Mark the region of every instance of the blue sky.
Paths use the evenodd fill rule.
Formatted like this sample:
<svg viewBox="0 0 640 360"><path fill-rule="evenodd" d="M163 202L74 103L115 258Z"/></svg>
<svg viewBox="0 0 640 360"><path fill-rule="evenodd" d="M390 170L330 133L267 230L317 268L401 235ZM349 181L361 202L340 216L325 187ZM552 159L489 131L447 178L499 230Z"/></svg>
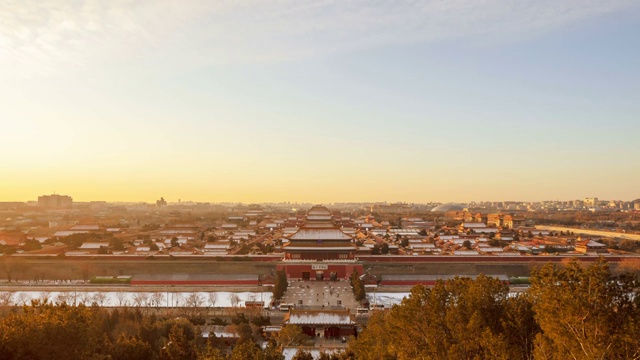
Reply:
<svg viewBox="0 0 640 360"><path fill-rule="evenodd" d="M5 130L0 148L4 182L0 187L0 200L26 200L55 190L82 200L152 201L157 198L211 201L407 201L534 200L594 197L630 200L640 197L640 69L640 4L632 1L483 1L456 0L413 2L318 1L242 2L84 2L72 3L19 1L0 4L0 96L6 100L0 111Z"/></svg>

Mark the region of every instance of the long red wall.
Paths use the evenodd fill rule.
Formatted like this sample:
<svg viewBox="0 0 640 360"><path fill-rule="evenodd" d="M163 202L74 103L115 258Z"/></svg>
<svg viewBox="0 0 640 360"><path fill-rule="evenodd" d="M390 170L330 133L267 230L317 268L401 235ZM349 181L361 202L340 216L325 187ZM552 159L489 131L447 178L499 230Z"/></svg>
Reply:
<svg viewBox="0 0 640 360"><path fill-rule="evenodd" d="M437 283L437 280L422 280L424 281L416 280L384 280L384 276L380 283L381 286L394 286L392 285L401 286L412 286L416 285L433 286ZM505 284L509 284L509 281L504 281Z"/></svg>
<svg viewBox="0 0 640 360"><path fill-rule="evenodd" d="M50 256L46 256L41 254L35 255L14 255L11 257L20 258L44 259L48 260L58 258L62 260L116 260L120 261L123 260L138 261L142 260L153 261L154 259L163 260L185 260L212 261L240 261L269 262L282 260L284 254L266 255L259 256L245 255L180 255L176 256L166 255L118 255L96 254L72 255L60 257L54 255Z"/></svg>
<svg viewBox="0 0 640 360"><path fill-rule="evenodd" d="M591 262L597 261L600 257L596 256L488 256L484 255L472 256L414 256L364 255L358 257L359 260L372 263L379 262L407 262L426 263L430 262L451 263L483 263L487 262L502 263L524 263L535 262L539 263L554 262L560 262L568 258L574 258L580 261ZM619 262L625 259L639 259L640 257L634 256L602 256L609 262Z"/></svg>
<svg viewBox="0 0 640 360"><path fill-rule="evenodd" d="M258 280L220 280L216 281L210 280L191 280L178 280L174 281L166 280L168 281L138 280L132 280L130 285L258 285L260 284Z"/></svg>

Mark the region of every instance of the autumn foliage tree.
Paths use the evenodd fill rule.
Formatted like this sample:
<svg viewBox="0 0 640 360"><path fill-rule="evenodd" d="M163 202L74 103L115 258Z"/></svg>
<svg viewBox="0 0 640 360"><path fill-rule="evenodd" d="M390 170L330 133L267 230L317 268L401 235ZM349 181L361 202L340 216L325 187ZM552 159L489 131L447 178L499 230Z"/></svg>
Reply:
<svg viewBox="0 0 640 360"><path fill-rule="evenodd" d="M157 319L155 315L145 316L138 309L134 310L129 309L108 311L97 306L88 307L84 305L72 306L63 302L59 304L41 303L36 301L12 312L0 319L0 359L124 359L151 359L159 357L164 347L163 358L179 358L184 353L189 360L196 354L198 330L185 319ZM166 348L167 343L181 345L175 348Z"/></svg>
<svg viewBox="0 0 640 360"><path fill-rule="evenodd" d="M498 279L480 275L476 279L460 278L438 282L431 288L416 285L407 298L390 310L372 312L365 329L350 341L347 349L341 354L323 354L321 359L373 359L392 360L425 359L640 359L640 283L636 274L628 273L613 276L606 261L601 260L586 267L575 261L554 265L547 265L533 271L529 291L510 295L508 284ZM185 318L158 318L156 314L144 315L139 308L106 310L97 306L70 306L63 301L56 305L36 301L30 305L8 309L0 319L0 359L183 359L218 360L243 359L282 360L282 348L302 345L305 341L301 328L289 324L262 350L257 344L259 324L268 324L267 320L237 315L231 328L239 337L231 353L216 348L215 336L208 340L200 336L200 330ZM358 274L354 272L351 279L354 289L364 289Z"/></svg>
<svg viewBox="0 0 640 360"><path fill-rule="evenodd" d="M509 295L509 286L494 278L479 276L476 280L460 278L445 282L439 282L432 288L414 287L409 297L388 312L373 312L363 333L349 345L355 359L633 359L640 359L640 285L636 274L629 273L613 277L605 260L601 260L589 266L584 266L575 261L560 265L548 265L533 271L530 291L516 295Z"/></svg>
<svg viewBox="0 0 640 360"><path fill-rule="evenodd" d="M302 344L309 337L304 334L299 326L293 324L289 324L282 327L282 330L278 333L276 337L276 341L280 350L287 347L297 346Z"/></svg>
<svg viewBox="0 0 640 360"><path fill-rule="evenodd" d="M283 270L277 270L275 276L275 280L273 292L273 298L276 300L280 300L286 291L288 287L288 283L285 271Z"/></svg>
<svg viewBox="0 0 640 360"><path fill-rule="evenodd" d="M532 273L530 293L536 320L542 330L536 339L536 358L549 359L636 359L640 357L640 284L635 276L628 274L617 277L612 276L607 263L602 259L585 269L574 260L562 268L548 264Z"/></svg>
<svg viewBox="0 0 640 360"><path fill-rule="evenodd" d="M22 312L10 314L0 322L0 359L75 359L88 358L100 348L101 340L96 323L92 321L95 310L84 306L75 307L66 305L56 306L49 304L40 304L36 302L33 306L24 306Z"/></svg>
<svg viewBox="0 0 640 360"><path fill-rule="evenodd" d="M419 286L413 288L409 297L388 312L375 312L370 319L366 329L351 345L356 359L509 359L526 358L530 354L537 327L530 327L524 335L511 333L512 327L508 326L504 320L515 317L522 317L521 321L526 322L528 316L531 321L532 314L508 298L508 286L495 278L480 276L475 281L468 278L459 278L446 282L439 281L432 289Z"/></svg>
<svg viewBox="0 0 640 360"><path fill-rule="evenodd" d="M153 352L150 345L136 337L132 336L127 336L122 333L113 345L110 351L111 358L114 360L127 360L148 359L153 357Z"/></svg>
<svg viewBox="0 0 640 360"><path fill-rule="evenodd" d="M366 294L365 290L364 281L361 279L357 270L353 271L350 277L350 282L356 300L359 301L363 300L366 298Z"/></svg>

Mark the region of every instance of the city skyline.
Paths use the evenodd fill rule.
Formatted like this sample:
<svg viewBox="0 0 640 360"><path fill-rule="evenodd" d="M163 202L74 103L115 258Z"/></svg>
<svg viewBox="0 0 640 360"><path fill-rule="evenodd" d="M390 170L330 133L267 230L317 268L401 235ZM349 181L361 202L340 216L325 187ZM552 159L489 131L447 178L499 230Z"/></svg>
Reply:
<svg viewBox="0 0 640 360"><path fill-rule="evenodd" d="M551 203L555 202L566 203L594 201L603 202L614 202L631 203L640 202L640 198L628 199L610 199L595 197L587 197L571 199L554 199L532 200L530 201L518 199L478 199L462 201L451 201L447 200L439 201L435 200L425 201L388 201L383 199L364 201L343 201L321 202L286 200L264 201L260 202L244 201L211 201L195 199L168 199L162 196L150 201L141 200L127 201L109 201L97 198L93 199L77 199L68 194L54 193L48 194L43 194L34 199L8 201L4 199L0 199L0 203L15 202L34 203L40 201L40 198L55 197L68 198L77 203L96 202L119 203L127 203L131 204L138 203L154 204L164 200L165 204L188 204L192 203L197 204L264 204L319 205L360 204L433 204L437 203L442 204L459 204L464 205L469 204L492 203Z"/></svg>
<svg viewBox="0 0 640 360"><path fill-rule="evenodd" d="M314 203L382 201L395 202L465 202L484 199L530 201L582 199L587 196L630 201L640 197L640 142L636 141L640 130L640 48L633 45L640 30L640 4L627 1L487 1L454 0L445 2L249 2L205 4L193 2L120 3L27 1L0 4L0 118L3 124L0 145L0 200L27 201L52 192L74 196L74 200L139 201L153 202L159 198L217 202L276 202L287 200Z"/></svg>

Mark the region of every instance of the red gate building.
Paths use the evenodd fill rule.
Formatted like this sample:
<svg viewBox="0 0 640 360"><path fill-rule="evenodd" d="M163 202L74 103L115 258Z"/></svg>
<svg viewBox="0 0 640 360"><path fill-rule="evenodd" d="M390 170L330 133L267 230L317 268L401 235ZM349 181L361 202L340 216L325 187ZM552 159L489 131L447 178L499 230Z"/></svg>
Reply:
<svg viewBox="0 0 640 360"><path fill-rule="evenodd" d="M346 336L356 335L356 323L353 315L351 315L349 309L339 310L305 310L291 309L288 314L285 314L283 324L293 324L299 326L306 335L316 338L318 337L331 338L348 337Z"/></svg>
<svg viewBox="0 0 640 360"><path fill-rule="evenodd" d="M284 261L277 268L285 269L288 278L294 278L308 280L334 280L348 278L355 269L362 275L362 264L355 259L354 254L357 248L353 238L342 231L336 226L331 212L324 206L315 206L307 212L305 224L299 228L297 232L289 236L289 242L283 246L285 255Z"/></svg>

